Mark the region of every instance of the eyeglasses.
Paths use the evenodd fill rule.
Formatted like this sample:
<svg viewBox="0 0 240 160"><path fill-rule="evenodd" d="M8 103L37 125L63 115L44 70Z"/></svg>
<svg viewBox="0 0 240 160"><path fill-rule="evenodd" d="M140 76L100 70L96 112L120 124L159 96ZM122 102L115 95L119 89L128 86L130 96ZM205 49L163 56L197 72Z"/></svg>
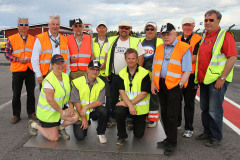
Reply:
<svg viewBox="0 0 240 160"><path fill-rule="evenodd" d="M76 24L74 25L77 29L77 27L81 28L83 26L79 24L79 25Z"/></svg>
<svg viewBox="0 0 240 160"><path fill-rule="evenodd" d="M214 22L214 19L205 19L204 22L209 22L207 21L211 22Z"/></svg>
<svg viewBox="0 0 240 160"><path fill-rule="evenodd" d="M156 29L153 28L147 28L144 30L149 31L149 30L153 31Z"/></svg>
<svg viewBox="0 0 240 160"><path fill-rule="evenodd" d="M131 28L126 26L122 26L118 28L128 30Z"/></svg>
<svg viewBox="0 0 240 160"><path fill-rule="evenodd" d="M101 70L99 69L90 68L91 71L94 71L99 72Z"/></svg>
<svg viewBox="0 0 240 160"><path fill-rule="evenodd" d="M18 25L23 26L27 26L30 25L26 23L26 24L21 23Z"/></svg>

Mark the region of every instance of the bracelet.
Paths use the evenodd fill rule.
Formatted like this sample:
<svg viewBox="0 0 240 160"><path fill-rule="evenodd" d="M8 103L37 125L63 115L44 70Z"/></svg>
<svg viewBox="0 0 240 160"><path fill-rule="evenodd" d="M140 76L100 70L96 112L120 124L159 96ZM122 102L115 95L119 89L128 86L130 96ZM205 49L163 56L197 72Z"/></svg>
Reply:
<svg viewBox="0 0 240 160"><path fill-rule="evenodd" d="M65 114L65 111L63 110L62 116L66 115Z"/></svg>

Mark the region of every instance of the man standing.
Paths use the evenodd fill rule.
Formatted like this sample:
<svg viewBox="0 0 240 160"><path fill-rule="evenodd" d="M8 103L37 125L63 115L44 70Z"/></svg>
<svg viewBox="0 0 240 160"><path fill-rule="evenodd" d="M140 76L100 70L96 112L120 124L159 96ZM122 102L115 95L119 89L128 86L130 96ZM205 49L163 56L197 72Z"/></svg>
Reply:
<svg viewBox="0 0 240 160"><path fill-rule="evenodd" d="M190 45L193 53L191 56L192 58L192 71L189 78L187 87L183 90L183 95L181 96L178 120L178 130L181 126L182 116L182 100L184 97L184 101L185 105L184 107L185 127L185 131L183 135L185 137L192 137L194 128L193 127L194 111L195 103L195 99L197 91L198 85L194 83L195 75L195 65L199 44L202 37L197 34L193 34L193 30L195 26L195 20L191 17L187 17L182 20L182 23L183 35L178 36L177 39Z"/></svg>
<svg viewBox="0 0 240 160"><path fill-rule="evenodd" d="M172 155L177 145L177 129L178 115L180 104L180 98L182 95L183 88L186 88L187 84L187 81L192 70L190 45L176 39L177 34L175 28L171 23L166 23L168 24L162 26L161 30L161 34L163 39L164 44L158 46L154 57L152 79L151 90L153 94L156 94L156 90L158 92L161 108L161 116L164 128L167 138L162 141L157 143L158 146L164 148L164 154L168 156Z"/></svg>
<svg viewBox="0 0 240 160"><path fill-rule="evenodd" d="M132 27L131 23L128 21L122 21L119 25L119 35L117 36L110 37L108 43L104 49L105 52L107 53L105 57L105 61L106 65L105 74L110 80L110 84L111 102L111 113L113 113L115 106L118 101L119 96L118 87L119 73L122 69L126 67L127 65L124 59L124 55L125 51L129 48L132 48L138 51L139 55L139 65L142 66L143 64L144 59L143 57L144 51L141 44L137 38L129 36L130 32L130 30Z"/></svg>
<svg viewBox="0 0 240 160"><path fill-rule="evenodd" d="M133 119L133 133L136 138L141 138L144 134L146 121L146 116L149 111L150 89L151 82L150 79L149 71L138 65L138 54L135 49L129 48L124 54L127 65L124 69L119 72L120 79L119 80L119 90L121 101L116 104L115 112L115 116L117 121L118 136L117 145L124 145L125 140L128 136L126 130L126 124L125 122L127 115L131 114Z"/></svg>
<svg viewBox="0 0 240 160"><path fill-rule="evenodd" d="M100 21L97 23L97 27L96 30L98 33L98 35L94 38L92 39L93 43L93 51L95 59L95 60L99 61L101 65L100 70L99 78L101 78L105 83L106 99L106 103L105 105L108 110L110 110L110 88L109 83L106 78L105 75L105 66L104 59L105 61L106 52L103 51L104 48L108 42L108 37L106 36L107 30L107 25L105 21Z"/></svg>
<svg viewBox="0 0 240 160"><path fill-rule="evenodd" d="M105 103L105 84L98 76L100 72L100 68L101 66L99 62L95 60L92 60L89 64L87 70L87 74L84 76L77 78L72 81L72 85L73 84L71 93L70 102L72 102L76 108L76 111L79 115L79 120L77 123L73 124L73 130L75 137L79 140L83 140L87 135L88 124L88 120L93 117L95 117L98 119L97 136L101 144L102 143L107 143L107 139L105 136L106 127L107 123L108 115L107 109L102 105Z"/></svg>
<svg viewBox="0 0 240 160"><path fill-rule="evenodd" d="M87 67L89 63L94 57L92 50L92 43L91 36L87 34L83 34L84 25L83 24L81 19L80 18L72 20L72 26L74 34L72 35L67 36L69 52L71 57L71 62L70 67L71 71L69 77L70 75L70 81L71 81L76 78L80 77L86 74L87 72Z"/></svg>
<svg viewBox="0 0 240 160"><path fill-rule="evenodd" d="M34 43L34 37L29 34L28 35L29 25L28 18L20 17L17 22L18 24L18 33L11 36L9 36L5 49L5 56L7 60L11 62L10 70L12 73L12 85L13 95L12 104L13 116L14 116L11 121L12 124L18 123L20 121L21 107L21 92L23 84L24 79L25 81L26 88L27 94L27 107L28 118L31 118L36 120L37 118L35 114L35 98L34 94L35 84L35 76L33 71L32 70L31 59L32 51Z"/></svg>
<svg viewBox="0 0 240 160"><path fill-rule="evenodd" d="M204 24L206 31L206 35L204 35L199 47L196 64L195 83L200 83L200 105L202 112L202 122L204 129L204 133L195 138L198 140L203 140L208 139L209 141L205 143L206 146L211 147L217 146L221 144L222 136L223 107L224 95L230 82L232 81L234 64L237 58L237 52L234 38L232 34L224 30L220 29L219 24L221 20L222 16L220 12L215 10L210 10L205 13L205 17Z"/></svg>
<svg viewBox="0 0 240 160"><path fill-rule="evenodd" d="M155 22L148 22L145 26L144 31L145 29L146 37L144 37L140 38L140 40L144 49L144 60L143 67L151 72L152 72L152 66L153 60L155 53L156 48L161 44L163 43L162 39L156 37L157 31L157 26ZM159 117L159 100L158 96L151 93L150 94L150 106L148 116L149 124L148 122L148 127L151 128L155 127L158 125Z"/></svg>
<svg viewBox="0 0 240 160"><path fill-rule="evenodd" d="M60 23L60 16L58 15L53 15L49 16L49 21L48 25L49 29L48 31L43 33L36 36L37 37L34 44L32 57L31 62L33 67L33 71L35 72L37 79L40 85L40 90L41 88L41 84L43 80L49 72L50 68L51 70L51 64L50 66L52 56L56 54L61 54L63 57L65 61L65 68L64 73L65 71L68 75L70 72L70 57L68 51L67 42L67 38L60 34L59 35Z"/></svg>

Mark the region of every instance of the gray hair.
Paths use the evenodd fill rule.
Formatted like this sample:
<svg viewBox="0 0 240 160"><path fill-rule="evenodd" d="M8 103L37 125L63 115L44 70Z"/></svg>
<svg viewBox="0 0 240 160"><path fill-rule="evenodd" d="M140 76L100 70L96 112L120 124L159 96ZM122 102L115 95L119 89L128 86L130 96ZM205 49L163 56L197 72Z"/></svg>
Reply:
<svg viewBox="0 0 240 160"><path fill-rule="evenodd" d="M28 22L28 18L24 17L18 17L17 24L19 24L20 20L27 20Z"/></svg>
<svg viewBox="0 0 240 160"><path fill-rule="evenodd" d="M205 17L208 15L212 16L210 15L215 14L217 15L217 19L220 20L221 20L222 16L222 14L218 11L213 9L211 10L210 10L205 13Z"/></svg>
<svg viewBox="0 0 240 160"><path fill-rule="evenodd" d="M60 16L58 15L53 15L55 14L49 16L49 23L54 19L58 19L60 22Z"/></svg>

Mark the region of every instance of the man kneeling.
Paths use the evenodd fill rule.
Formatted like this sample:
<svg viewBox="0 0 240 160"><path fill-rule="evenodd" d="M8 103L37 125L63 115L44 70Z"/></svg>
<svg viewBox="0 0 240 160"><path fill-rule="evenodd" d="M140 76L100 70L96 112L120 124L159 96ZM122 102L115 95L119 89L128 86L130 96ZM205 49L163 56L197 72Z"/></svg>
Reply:
<svg viewBox="0 0 240 160"><path fill-rule="evenodd" d="M70 100L74 105L77 113L79 114L79 121L73 125L73 130L75 137L79 140L83 140L87 135L88 124L89 118L93 117L97 117L98 121L97 133L100 143L105 143L107 142L107 138L105 136L106 127L107 123L108 115L107 109L102 105L105 103L105 83L99 78L98 77L100 70L100 66L101 66L99 62L95 60L92 60L89 64L87 69L87 73L86 75L73 80L72 83L73 83Z"/></svg>
<svg viewBox="0 0 240 160"><path fill-rule="evenodd" d="M124 69L119 72L120 79L119 82L119 90L121 101L116 104L115 115L117 121L118 139L116 145L124 145L125 140L128 136L126 130L126 126L125 122L126 118L129 113L133 116L133 133L136 138L140 138L144 135L145 127L146 121L145 123L146 116L149 111L150 89L151 82L150 80L149 71L145 69L138 65L137 60L138 62L138 54L135 49L129 48L124 54L127 65Z"/></svg>

